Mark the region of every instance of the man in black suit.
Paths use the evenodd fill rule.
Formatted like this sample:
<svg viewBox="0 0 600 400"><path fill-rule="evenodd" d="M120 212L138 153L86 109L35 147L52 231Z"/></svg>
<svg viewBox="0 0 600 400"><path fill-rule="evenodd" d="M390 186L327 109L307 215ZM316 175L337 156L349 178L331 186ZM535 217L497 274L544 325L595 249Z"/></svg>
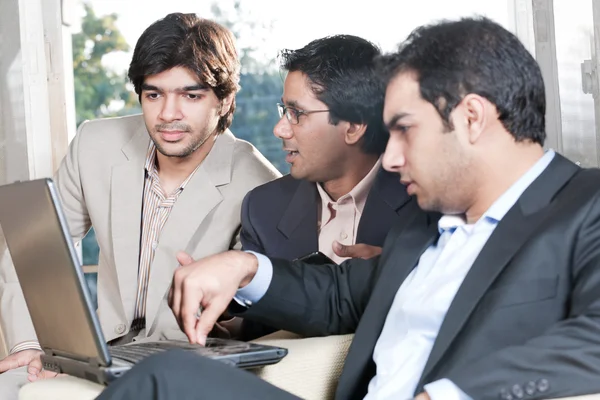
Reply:
<svg viewBox="0 0 600 400"><path fill-rule="evenodd" d="M282 100L278 107L281 119L274 128L274 135L281 139L291 173L248 193L243 203L241 241L244 249L279 258L294 259L319 251L335 261L342 261L350 256L367 257L377 255L391 226L407 217L402 212L402 208L410 199L396 175L382 169L380 160L389 136L383 124L382 115L385 85L375 72L375 60L380 54L379 48L366 40L352 35L337 35L315 40L300 49L281 51L281 68L287 72ZM351 246L356 243L365 244L375 248ZM335 242L345 245L344 249L334 248Z"/></svg>
<svg viewBox="0 0 600 400"><path fill-rule="evenodd" d="M287 73L281 102L278 106L281 118L274 129L275 136L281 139L290 165L290 174L256 188L247 194L243 203L241 241L244 250L254 251L270 257L292 260L319 251L337 263L351 257L369 258L380 254L385 237L393 225L407 220L410 216L405 207L411 200L396 174L385 171L381 166L381 157L389 136L382 119L385 84L375 71L375 58L381 54L375 45L359 37L348 35L337 35L315 40L300 49L281 51L281 67ZM273 328L245 319L242 328L241 338L248 340L274 332Z"/></svg>
<svg viewBox="0 0 600 400"><path fill-rule="evenodd" d="M412 398L423 399L543 399L600 392L600 170L580 168L556 153L543 151L545 103L543 81L537 63L513 34L484 18L441 23L417 29L394 55L384 58L382 65L388 79L383 118L391 133L382 164L389 171L397 172L421 207L432 213L415 215L407 225L390 231L379 258L368 260L352 259L339 266L315 266L238 252L223 253L195 262L179 256L184 265L175 274L169 303L191 342L203 343L216 318L227 307L283 329L316 335L336 334L357 331L337 387L336 399ZM295 398L245 373L195 356L176 352L144 361L108 390L106 398L121 399L145 384L156 399L183 398L186 393L201 393L210 398ZM162 370L162 362L179 363L174 370ZM225 388L209 384L226 378L230 384ZM204 309L198 321L193 315L200 304ZM243 382L241 389L235 389L235 382Z"/></svg>

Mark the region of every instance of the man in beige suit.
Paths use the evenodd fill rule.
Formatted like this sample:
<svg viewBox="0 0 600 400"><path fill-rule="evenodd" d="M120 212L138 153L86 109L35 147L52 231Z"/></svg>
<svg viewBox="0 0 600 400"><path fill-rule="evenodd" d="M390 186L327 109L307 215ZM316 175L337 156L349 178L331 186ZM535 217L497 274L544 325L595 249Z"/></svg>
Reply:
<svg viewBox="0 0 600 400"><path fill-rule="evenodd" d="M98 281L98 314L105 338L111 344L122 344L135 340L185 339L165 301L176 264L175 254L182 249L197 259L238 246L241 204L246 192L280 175L253 146L235 138L228 129L232 120L240 70L233 35L222 26L194 15L171 14L151 25L142 35L136 46L128 74L140 99L143 115L86 122L82 125L55 177L73 240L80 240L93 224L100 249ZM39 345L12 265L7 255L0 271L0 319L10 355L0 362L0 391L3 399L14 397L22 383L54 375L42 370Z"/></svg>

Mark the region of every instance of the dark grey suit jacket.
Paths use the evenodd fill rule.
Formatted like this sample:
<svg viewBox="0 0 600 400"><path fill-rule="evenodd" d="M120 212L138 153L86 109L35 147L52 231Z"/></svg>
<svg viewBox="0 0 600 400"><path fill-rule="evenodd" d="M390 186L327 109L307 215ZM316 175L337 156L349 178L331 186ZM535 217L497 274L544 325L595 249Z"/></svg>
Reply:
<svg viewBox="0 0 600 400"><path fill-rule="evenodd" d="M422 391L424 384L447 377L475 400L507 398L508 393L514 398L541 399L600 392L600 170L583 170L558 154L546 170L531 185L500 222L472 266L447 312L415 393ZM375 373L373 351L396 292L428 246L436 240L439 215L414 213L412 221L391 231L385 242L382 256L371 260L350 260L338 266L315 266L272 258L274 266L273 280L263 299L247 310L231 305L235 312L281 328L307 335L326 335L356 332L337 390L336 399L361 399L366 394L368 383Z"/></svg>
<svg viewBox="0 0 600 400"><path fill-rule="evenodd" d="M290 174L283 177L259 186L248 193L243 201L241 221L242 221L241 241L243 249L255 251L268 256L292 260L306 255L318 250L318 210L320 206L320 199L315 183L303 180L294 179ZM363 243L381 247L391 227L409 218L403 207L412 200L408 195L397 174L393 174L381 169L378 173L369 194L359 223L356 243Z"/></svg>
<svg viewBox="0 0 600 400"><path fill-rule="evenodd" d="M304 180L298 180L286 174L286 176L259 186L248 193L243 201L241 218L242 224L240 239L244 250L251 250L272 257L292 260L318 251L318 210L320 206L320 198L315 183ZM381 169L378 173L369 194L359 223L356 242L381 247L390 229L396 224L401 224L409 220L414 207L404 207L412 202L398 176ZM278 329L246 319L242 326L241 339L250 340L272 333Z"/></svg>

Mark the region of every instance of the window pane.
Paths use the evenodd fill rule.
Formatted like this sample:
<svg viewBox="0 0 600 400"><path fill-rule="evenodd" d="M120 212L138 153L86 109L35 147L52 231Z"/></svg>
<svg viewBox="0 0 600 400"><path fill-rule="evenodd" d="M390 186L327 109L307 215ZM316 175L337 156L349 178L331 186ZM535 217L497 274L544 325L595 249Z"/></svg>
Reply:
<svg viewBox="0 0 600 400"><path fill-rule="evenodd" d="M586 60L591 60L591 49L593 45L593 25L592 0L575 0L565 1L561 0L553 2L554 10L556 45L561 114L563 154L573 161L578 162L583 166L598 166L594 106L593 95L584 93L582 74L582 63Z"/></svg>

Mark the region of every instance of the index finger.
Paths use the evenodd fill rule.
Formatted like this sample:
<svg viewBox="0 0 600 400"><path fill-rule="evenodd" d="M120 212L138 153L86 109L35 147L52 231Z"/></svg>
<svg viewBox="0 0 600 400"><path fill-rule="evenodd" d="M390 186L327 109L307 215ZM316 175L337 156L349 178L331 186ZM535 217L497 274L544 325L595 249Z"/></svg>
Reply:
<svg viewBox="0 0 600 400"><path fill-rule="evenodd" d="M210 333L220 316L227 307L230 302L224 297L219 297L212 302L205 308L203 310L195 326L195 338L197 343L205 345L208 334Z"/></svg>
<svg viewBox="0 0 600 400"><path fill-rule="evenodd" d="M191 344L196 343L196 339L195 328L197 319L197 312L202 303L204 295L201 290L186 290L185 285L182 285L181 302L180 313L179 317L181 321L181 327Z"/></svg>

